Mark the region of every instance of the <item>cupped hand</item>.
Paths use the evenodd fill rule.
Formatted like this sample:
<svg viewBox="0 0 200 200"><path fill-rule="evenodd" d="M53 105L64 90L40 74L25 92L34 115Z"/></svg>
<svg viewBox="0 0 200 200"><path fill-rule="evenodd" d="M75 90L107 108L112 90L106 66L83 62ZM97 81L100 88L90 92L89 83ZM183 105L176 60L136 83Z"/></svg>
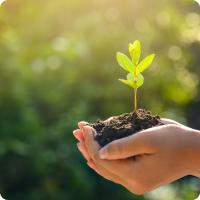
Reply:
<svg viewBox="0 0 200 200"><path fill-rule="evenodd" d="M194 173L193 163L195 162L193 156L191 156L194 149L194 142L199 139L199 134L193 130L186 127L174 121L165 119L162 121L167 125L151 128L141 132L122 139L116 140L107 145L101 149L94 140L93 135L94 130L84 122L79 123L79 129L74 132L75 137L79 140L78 147L88 162L88 165L105 178L122 185L135 194L142 194L155 188L161 185L169 183L186 175Z"/></svg>
<svg viewBox="0 0 200 200"><path fill-rule="evenodd" d="M91 158L88 153L87 147L85 146L83 132L83 127L89 124L88 122L82 121L78 123L78 125L79 129L74 130L73 133L75 137L79 142L78 144L77 142L77 146L79 150L82 154L84 158L88 161L90 160L91 162ZM161 118L163 119L161 120L163 124L175 124L180 126L184 126L183 125L173 120L165 118ZM113 117L111 117L104 121L108 121L112 120Z"/></svg>
<svg viewBox="0 0 200 200"><path fill-rule="evenodd" d="M118 174L116 173L120 168L124 168L125 172L128 168L128 163L131 162L130 159L123 160L109 161L104 160L100 159L98 154L99 152L100 147L96 141L94 139L94 131L91 127L87 126L87 122L81 122L78 124L80 129L75 130L73 133L75 137L79 140L79 143L77 143L77 146L79 150L87 161L88 166L94 170L100 175L108 180L122 185L128 189L130 188L126 180L122 180Z"/></svg>

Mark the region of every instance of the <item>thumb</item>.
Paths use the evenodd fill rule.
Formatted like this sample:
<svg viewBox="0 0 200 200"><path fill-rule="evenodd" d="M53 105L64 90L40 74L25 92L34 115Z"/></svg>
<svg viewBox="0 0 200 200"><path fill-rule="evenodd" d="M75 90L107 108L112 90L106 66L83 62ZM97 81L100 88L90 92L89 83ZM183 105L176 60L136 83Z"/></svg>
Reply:
<svg viewBox="0 0 200 200"><path fill-rule="evenodd" d="M114 141L108 144L99 150L99 157L102 159L107 159L111 160L118 159L122 159L138 155L145 154L150 154L155 152L155 151L152 144L151 138L149 132L153 132L150 130L145 130L130 136L120 139Z"/></svg>

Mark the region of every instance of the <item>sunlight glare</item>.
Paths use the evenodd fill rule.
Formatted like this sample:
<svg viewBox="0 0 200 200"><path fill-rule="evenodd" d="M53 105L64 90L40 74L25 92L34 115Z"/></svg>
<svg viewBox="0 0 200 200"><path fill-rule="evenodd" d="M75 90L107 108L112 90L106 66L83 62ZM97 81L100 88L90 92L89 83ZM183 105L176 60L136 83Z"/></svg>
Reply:
<svg viewBox="0 0 200 200"><path fill-rule="evenodd" d="M199 5L200 5L200 0L195 0Z"/></svg>
<svg viewBox="0 0 200 200"><path fill-rule="evenodd" d="M0 6L4 1L6 0L0 0Z"/></svg>

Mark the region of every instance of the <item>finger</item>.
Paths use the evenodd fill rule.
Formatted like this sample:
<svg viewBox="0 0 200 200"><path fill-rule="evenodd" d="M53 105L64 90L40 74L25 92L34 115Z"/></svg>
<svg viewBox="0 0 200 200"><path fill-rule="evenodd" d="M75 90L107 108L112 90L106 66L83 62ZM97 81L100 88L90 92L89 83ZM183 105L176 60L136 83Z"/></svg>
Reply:
<svg viewBox="0 0 200 200"><path fill-rule="evenodd" d="M84 157L87 161L88 166L92 168L94 170L100 175L109 180L119 184L123 182L121 178L120 178L116 175L111 173L102 167L99 166L95 164L93 160L91 159L89 155L86 147L84 143L77 143L77 146L79 150L83 155Z"/></svg>
<svg viewBox="0 0 200 200"><path fill-rule="evenodd" d="M74 137L79 141L82 142L84 142L84 139L82 131L79 129L75 130L73 132Z"/></svg>
<svg viewBox="0 0 200 200"><path fill-rule="evenodd" d="M81 130L84 126L89 125L89 123L85 121L81 121L79 123L78 121L78 126ZM114 117L111 117L107 119L104 121L107 122L111 121Z"/></svg>
<svg viewBox="0 0 200 200"><path fill-rule="evenodd" d="M87 162L88 166L98 173L98 174L106 179L114 182L118 184L122 184L123 183L122 179L117 176L116 175L111 173L102 167L101 167L97 165L91 160Z"/></svg>
<svg viewBox="0 0 200 200"><path fill-rule="evenodd" d="M90 161L88 162L87 163L90 168L91 168L98 174L106 179L111 181L117 184L119 184L126 188L128 190L133 193L130 189L131 188L127 182L116 175L112 173L111 173L104 168L102 167L100 167L93 162L94 161Z"/></svg>
<svg viewBox="0 0 200 200"><path fill-rule="evenodd" d="M85 126L89 124L89 123L85 121L82 121L78 122L78 127L81 129Z"/></svg>
<svg viewBox="0 0 200 200"><path fill-rule="evenodd" d="M94 136L95 132L94 129L88 126L86 126L83 128L84 132L85 144L87 149L90 156L94 161L96 163L110 172L119 176L126 176L128 171L130 170L130 165L131 165L133 161L132 159L118 160L106 160L100 159L99 155L99 151L100 147L98 143L94 140Z"/></svg>
<svg viewBox="0 0 200 200"><path fill-rule="evenodd" d="M163 123L167 125L168 124L175 124L176 125L183 126L183 125L179 123L174 120L165 118L163 118L161 119L162 123Z"/></svg>
<svg viewBox="0 0 200 200"><path fill-rule="evenodd" d="M88 153L87 148L86 148L84 143L77 143L77 147L83 156L87 161L91 160L91 158Z"/></svg>
<svg viewBox="0 0 200 200"><path fill-rule="evenodd" d="M155 149L153 148L151 134L149 133L157 131L157 128L159 127L154 127L146 130L124 138L116 140L103 147L99 152L99 155L101 159L110 159L108 160L117 159L122 159L127 158L138 155L145 154L150 154L155 152Z"/></svg>
<svg viewBox="0 0 200 200"><path fill-rule="evenodd" d="M95 135L94 131L95 133L94 129L88 126L84 126L83 131L83 136L85 140L85 142L86 148L87 148L90 155L90 156L94 159L92 160L97 159L98 154L97 153L100 148L99 144L94 140L94 133Z"/></svg>

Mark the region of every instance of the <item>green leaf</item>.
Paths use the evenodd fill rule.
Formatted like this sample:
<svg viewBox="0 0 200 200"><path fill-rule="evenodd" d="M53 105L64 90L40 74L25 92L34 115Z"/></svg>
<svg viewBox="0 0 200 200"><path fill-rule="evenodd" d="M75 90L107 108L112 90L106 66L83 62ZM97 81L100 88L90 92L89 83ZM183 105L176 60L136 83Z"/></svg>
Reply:
<svg viewBox="0 0 200 200"><path fill-rule="evenodd" d="M141 53L141 45L139 40L136 40L133 44L129 44L129 52L133 61L136 67L138 65Z"/></svg>
<svg viewBox="0 0 200 200"><path fill-rule="evenodd" d="M142 74L138 74L137 76L136 83L135 80L134 75L131 73L130 72L127 76L127 80L131 81L133 85L133 88L138 88L142 86L144 82L144 78Z"/></svg>
<svg viewBox="0 0 200 200"><path fill-rule="evenodd" d="M153 61L155 56L155 54L152 54L146 57L146 58L141 61L137 67L139 73L143 72L143 71L149 67Z"/></svg>
<svg viewBox="0 0 200 200"><path fill-rule="evenodd" d="M125 54L118 52L117 55L117 60L119 65L125 70L129 72L133 72L134 68L134 66L132 62Z"/></svg>
<svg viewBox="0 0 200 200"><path fill-rule="evenodd" d="M136 79L134 75L134 73L128 73L127 76L127 80L133 81L133 83Z"/></svg>
<svg viewBox="0 0 200 200"><path fill-rule="evenodd" d="M127 76L127 80L134 81L134 77L133 73L128 73Z"/></svg>
<svg viewBox="0 0 200 200"><path fill-rule="evenodd" d="M144 82L144 78L142 74L138 74L137 81L136 86L137 84L137 88L141 87L142 86Z"/></svg>
<svg viewBox="0 0 200 200"><path fill-rule="evenodd" d="M130 80L118 79L118 80L127 85L133 88L135 88L134 85L135 84L131 81Z"/></svg>

